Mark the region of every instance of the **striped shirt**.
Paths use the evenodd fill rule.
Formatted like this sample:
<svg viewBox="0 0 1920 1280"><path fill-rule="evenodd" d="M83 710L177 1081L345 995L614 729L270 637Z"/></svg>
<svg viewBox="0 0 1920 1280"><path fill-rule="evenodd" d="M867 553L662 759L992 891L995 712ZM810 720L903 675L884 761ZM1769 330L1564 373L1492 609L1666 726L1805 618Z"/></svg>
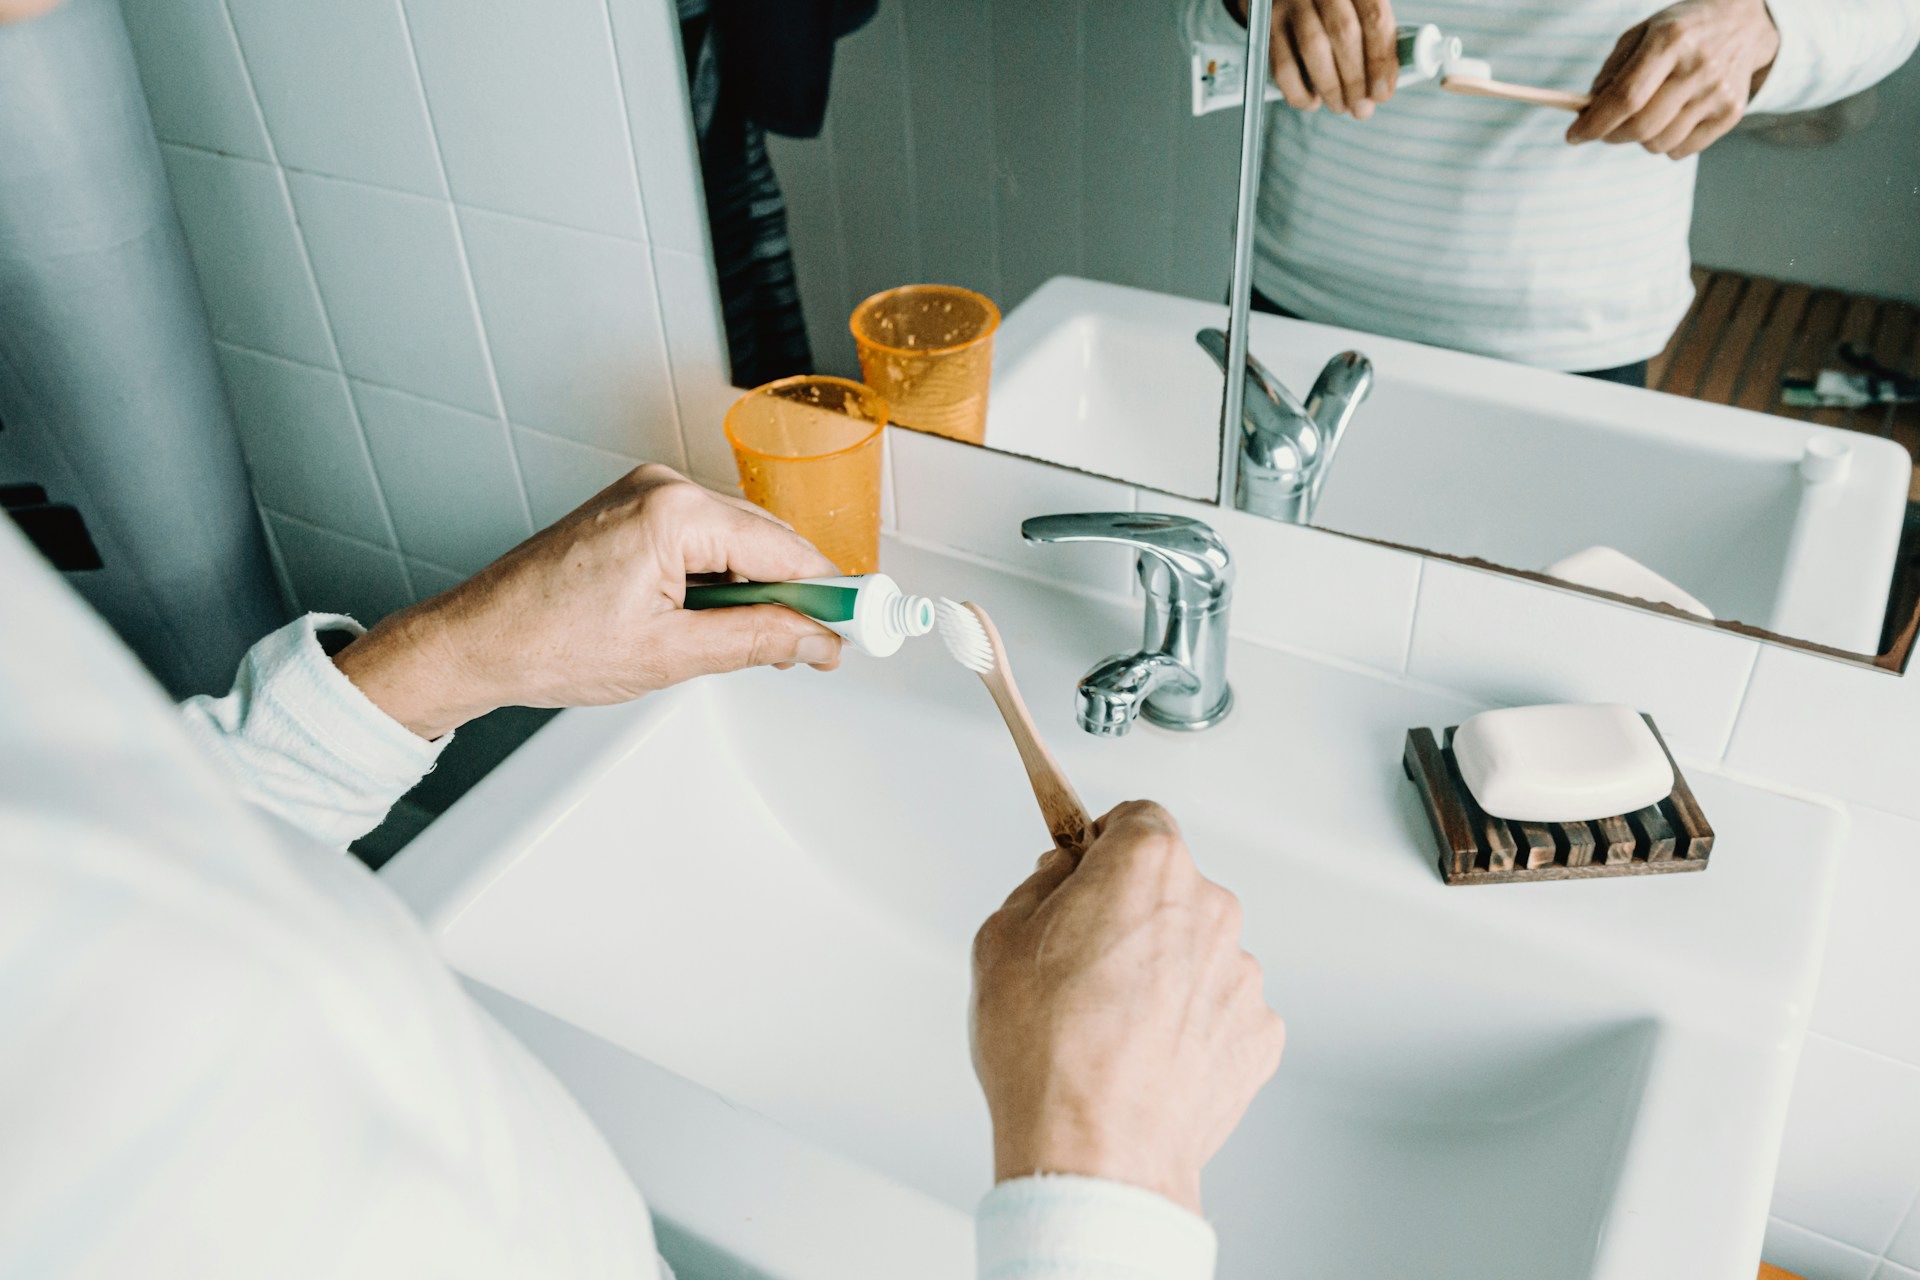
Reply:
<svg viewBox="0 0 1920 1280"><path fill-rule="evenodd" d="M1689 232L1697 159L1674 162L1637 146L1567 145L1564 112L1448 94L1427 83L1406 86L1364 123L1323 110L1306 114L1278 105L1270 113L1255 245L1254 285L1277 303L1313 320L1563 370L1592 370L1631 363L1661 351L1691 301ZM1398 23L1434 23L1504 80L1585 92L1620 35L1664 6L1657 0L1411 0L1394 11ZM1782 48L1750 111L1800 111L1859 91L1900 65L1920 39L1920 0L1771 0ZM1189 0L1188 31L1195 39L1240 44L1246 36L1217 0Z"/></svg>

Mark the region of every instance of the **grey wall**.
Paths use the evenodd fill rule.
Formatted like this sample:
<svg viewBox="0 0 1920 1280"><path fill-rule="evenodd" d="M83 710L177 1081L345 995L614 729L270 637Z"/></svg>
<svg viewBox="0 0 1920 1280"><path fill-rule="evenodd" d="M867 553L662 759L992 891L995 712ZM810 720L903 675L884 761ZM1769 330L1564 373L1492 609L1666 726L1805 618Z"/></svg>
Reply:
<svg viewBox="0 0 1920 1280"><path fill-rule="evenodd" d="M771 139L770 153L789 202L797 272L816 358L825 371L858 374L846 318L860 298L905 281L932 280L977 288L1008 310L1053 275L1075 274L1203 299L1222 299L1228 280L1239 119L1232 111L1191 119L1178 0L884 0L874 22L838 47L827 127L819 139Z"/></svg>
<svg viewBox="0 0 1920 1280"><path fill-rule="evenodd" d="M1823 148L1801 150L1778 147L1736 132L1702 155L1693 240L1695 257L1706 265L1920 302L1920 59L1912 59L1876 88L1878 115L1866 128Z"/></svg>

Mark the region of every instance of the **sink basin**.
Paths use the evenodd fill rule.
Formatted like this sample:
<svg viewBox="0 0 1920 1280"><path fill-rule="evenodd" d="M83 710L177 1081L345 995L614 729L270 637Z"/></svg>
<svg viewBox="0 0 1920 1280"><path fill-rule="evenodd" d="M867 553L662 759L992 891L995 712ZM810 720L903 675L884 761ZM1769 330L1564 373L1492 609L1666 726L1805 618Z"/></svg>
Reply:
<svg viewBox="0 0 1920 1280"><path fill-rule="evenodd" d="M1592 545L1614 546L1685 589L1720 617L1851 652L1877 653L1907 497L1913 459L1891 440L1279 317L1254 315L1249 333L1251 353L1302 397L1327 359L1349 347L1367 353L1376 368L1375 386L1344 436L1314 523L1323 528L1534 572ZM1215 487L1220 386L1214 367L1192 340L1198 328L1223 324L1224 307L1066 276L1050 281L1010 314L997 344L990 445L1210 501ZM1810 441L1844 444L1852 451L1844 475L1818 485L1802 480L1800 460Z"/></svg>
<svg viewBox="0 0 1920 1280"><path fill-rule="evenodd" d="M1071 727L1071 682L1091 660L1137 638L1137 610L892 544L883 561L904 584L991 602L1044 731L1094 810L1145 793L1174 806L1205 872L1242 896L1247 940L1290 1027L1286 1062L1207 1174L1207 1210L1220 1231L1224 1280L1520 1277L1539 1280L1751 1277L1824 925L1841 817L1833 810L1694 771L1695 787L1721 838L1703 875L1473 888L1442 886L1418 805L1397 764L1406 726L1456 724L1480 705L1243 644L1231 656L1238 708L1213 731L1094 740ZM965 1215L990 1182L988 1121L968 1064L965 1017L970 935L1045 847L1045 831L987 695L929 640L885 662L851 657L840 673L771 672L707 681L627 707L562 714L390 864L386 876L435 931L446 958L583 1099L663 1217L665 1237L761 1276L970 1277Z"/></svg>

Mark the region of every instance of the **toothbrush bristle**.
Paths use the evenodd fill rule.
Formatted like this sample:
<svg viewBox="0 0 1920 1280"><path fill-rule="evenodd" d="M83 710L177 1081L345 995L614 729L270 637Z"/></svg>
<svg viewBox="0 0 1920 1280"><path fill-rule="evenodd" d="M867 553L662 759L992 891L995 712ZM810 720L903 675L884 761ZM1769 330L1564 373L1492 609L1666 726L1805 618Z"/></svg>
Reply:
<svg viewBox="0 0 1920 1280"><path fill-rule="evenodd" d="M992 644L980 620L961 603L941 597L935 606L938 631L949 652L960 665L981 675L991 671L995 663Z"/></svg>

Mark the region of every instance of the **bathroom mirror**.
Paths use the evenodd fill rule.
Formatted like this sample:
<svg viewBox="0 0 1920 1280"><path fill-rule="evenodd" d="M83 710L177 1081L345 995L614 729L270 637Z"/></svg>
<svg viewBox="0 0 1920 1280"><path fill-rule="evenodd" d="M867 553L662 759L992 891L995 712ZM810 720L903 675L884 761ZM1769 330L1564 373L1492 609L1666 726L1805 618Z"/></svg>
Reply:
<svg viewBox="0 0 1920 1280"><path fill-rule="evenodd" d="M683 25L736 385L807 371L862 377L848 318L865 297L914 281L962 286L988 296L1002 312L983 445L1209 502L1215 497L1221 374L1187 336L1169 346L1155 330L1073 313L1074 290L1044 292L1048 282L1082 280L1125 287L1135 308L1149 314L1161 299L1206 300L1222 324L1234 214L1238 112L1194 115L1180 0L879 0L879 4L834 3L839 29L815 137L812 117L738 128L727 73L737 60L715 50L731 33L698 19ZM801 79L809 59L795 56L780 65Z"/></svg>
<svg viewBox="0 0 1920 1280"><path fill-rule="evenodd" d="M1891 670L1905 670L1920 596L1920 536L1912 458L1920 431L1920 72L1888 3L1872 59L1821 87L1798 55L1773 96L1782 107L1852 88L1821 108L1752 113L1695 159L1671 160L1633 145L1565 142L1571 114L1406 84L1367 121L1269 104L1253 283L1282 313L1250 318L1249 353L1302 410L1341 407L1310 394L1328 361L1348 350L1366 355L1372 376L1297 522L1530 577ZM767 136L764 157L786 207L785 236L740 234L758 187L748 166L706 160L724 294L731 233L752 278L729 299L738 383L799 370L740 361L766 330L803 336L805 368L860 377L848 316L867 295L909 281L962 284L1001 306L985 446L1203 501L1220 498L1222 377L1196 334L1225 327L1241 112L1196 113L1196 69L1245 38L1218 0L886 0L845 17L817 137ZM1447 30L1503 77L1583 93L1619 38L1662 7L1641 4L1545 7ZM1564 372L1639 365L1648 390ZM701 123L697 34L688 44Z"/></svg>

